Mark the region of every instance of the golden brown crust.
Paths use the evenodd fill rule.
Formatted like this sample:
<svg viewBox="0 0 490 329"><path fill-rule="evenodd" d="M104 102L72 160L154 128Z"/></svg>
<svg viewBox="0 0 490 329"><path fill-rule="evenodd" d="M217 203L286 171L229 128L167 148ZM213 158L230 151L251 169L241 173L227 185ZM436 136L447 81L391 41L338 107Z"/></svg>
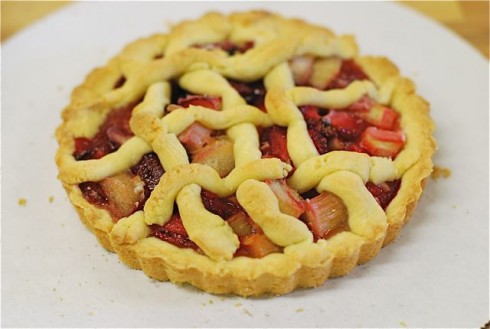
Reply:
<svg viewBox="0 0 490 329"><path fill-rule="evenodd" d="M90 228L104 248L117 253L122 261L131 268L141 269L150 277L182 284L187 283L211 293L232 293L243 296L281 295L300 287L317 287L331 277L345 275L356 266L372 259L382 247L394 240L412 213L422 193L425 180L432 171L432 155L436 147L432 135L434 125L429 116L429 104L416 94L413 82L400 76L395 65L383 57L357 57L357 46L351 36L335 36L330 30L265 12L245 12L226 16L213 12L198 20L182 22L167 35L156 35L133 42L103 68L95 69L73 93L70 104L63 112L63 123L55 133L60 146L56 155L60 179L83 223ZM347 106L366 94L379 102L390 106L400 113L401 125L407 139L404 150L393 161L350 152L334 152L318 155L298 107L302 105L315 105L333 109ZM349 209L351 231L340 233L327 240L314 241L303 223L279 211L276 198L261 181L286 177L292 168L277 159L262 159L254 126L269 126L274 124L288 128L288 150L297 171L288 179L290 185L303 192L315 187L319 191L330 191L339 195ZM200 186L223 196L237 193L239 201L273 241L284 247L284 253L274 253L262 258L231 257L237 247L237 239L223 220L200 207L187 211L184 219L191 236L202 237L203 226L191 221L196 214L207 219L206 233L223 239L211 245L206 239L196 238L205 254L178 247L148 235L148 224L163 224L169 219L175 202L181 207L197 204ZM157 153L166 172L143 210L114 223L108 212L91 204L83 197L78 184L89 180L97 181L124 171L138 162L142 155L152 150ZM340 91L320 91L314 88L295 87L287 61L298 56L312 56L318 58L353 58L373 81L357 81ZM194 122L200 122L213 129L227 129L228 137L234 141L235 170L223 179L208 167L189 163L182 146L175 136ZM133 110L131 126L135 136L117 151L98 160L76 161L73 157L75 137L93 137L110 110L144 97L144 101ZM221 95L225 107L221 112L195 106L163 116L163 107L169 103L170 79L177 79L187 89L202 94ZM223 77L247 81L263 78L267 89L267 114L249 105L231 88ZM384 181L401 178L400 190L384 213L363 185L368 181ZM223 40L239 43L254 39L256 47L242 55L228 56L221 50L190 49L191 44L219 42ZM340 182L349 182L350 190L339 189ZM113 88L122 76L126 81L121 87ZM315 76L315 84L321 85L322 77ZM253 202L258 194L265 203Z"/></svg>

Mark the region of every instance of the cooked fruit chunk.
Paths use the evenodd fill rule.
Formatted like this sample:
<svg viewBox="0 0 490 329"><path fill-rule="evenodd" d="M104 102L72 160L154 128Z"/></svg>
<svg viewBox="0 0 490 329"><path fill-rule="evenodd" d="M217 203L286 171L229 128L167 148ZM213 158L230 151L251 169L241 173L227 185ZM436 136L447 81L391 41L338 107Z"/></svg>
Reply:
<svg viewBox="0 0 490 329"><path fill-rule="evenodd" d="M152 152L144 155L141 159L136 165L131 168L132 173L139 176L140 179L144 182L145 198L140 205L140 209L149 197L151 193L159 182L161 177L165 172L160 162L156 153Z"/></svg>
<svg viewBox="0 0 490 329"><path fill-rule="evenodd" d="M336 128L336 134L340 137L345 140L351 140L355 139L360 136L362 132L365 128L366 124L363 120L352 113L343 111L331 111L325 116L325 120L331 125Z"/></svg>
<svg viewBox="0 0 490 329"><path fill-rule="evenodd" d="M356 115L360 117L367 122L380 128L390 130L395 128L397 122L398 116L397 112L390 108L379 104L376 104L366 111L361 110L361 111L356 112Z"/></svg>
<svg viewBox="0 0 490 329"><path fill-rule="evenodd" d="M273 157L278 158L282 161L286 163L291 164L291 160L287 148L287 129L282 127L276 126L271 126L273 127L263 129L260 135L260 149L262 153L264 158Z"/></svg>
<svg viewBox="0 0 490 329"><path fill-rule="evenodd" d="M257 233L258 227L249 217L244 211L240 211L232 216L227 220L228 225L232 228L236 235L240 238L246 237L246 236Z"/></svg>
<svg viewBox="0 0 490 329"><path fill-rule="evenodd" d="M182 106L182 107L186 108L192 105L195 106L200 106L212 109L217 110L221 109L221 97L212 96L204 95L188 95L188 96L181 98L178 99L178 105Z"/></svg>
<svg viewBox="0 0 490 329"><path fill-rule="evenodd" d="M364 96L346 108L346 110L353 111L368 111L374 106L375 102L371 98L367 96Z"/></svg>
<svg viewBox="0 0 490 329"><path fill-rule="evenodd" d="M164 225L159 225L155 224L150 226L150 235L172 244L178 247L183 248L190 248L195 250L199 250L199 248L189 237L182 222L181 218L179 214L173 214L170 220Z"/></svg>
<svg viewBox="0 0 490 329"><path fill-rule="evenodd" d="M245 256L255 258L260 258L274 252L280 252L282 249L271 241L263 232L258 225L254 223L250 217L245 212L239 212L227 220L228 224L239 238L241 244L238 250L236 251L235 256Z"/></svg>
<svg viewBox="0 0 490 329"><path fill-rule="evenodd" d="M309 79L309 83L311 86L321 90L325 89L328 85L336 76L340 70L342 61L339 58L333 57L329 58L321 58L314 61L313 67L313 71Z"/></svg>
<svg viewBox="0 0 490 329"><path fill-rule="evenodd" d="M284 179L279 180L269 180L265 181L269 187L273 192L277 198L279 203L279 207L282 212L291 216L298 218L305 210L304 200L300 196L297 191L288 186Z"/></svg>
<svg viewBox="0 0 490 329"><path fill-rule="evenodd" d="M222 217L225 220L234 215L240 212L244 211L236 199L236 197L232 196L225 198L220 198L215 194L209 191L202 189L201 196L203 204L207 210Z"/></svg>
<svg viewBox="0 0 490 329"><path fill-rule="evenodd" d="M368 127L364 132L361 138L359 145L367 151L370 155L377 156L393 158L397 155L402 148L404 144L404 136L402 132L385 130L379 129L375 127Z"/></svg>
<svg viewBox="0 0 490 329"><path fill-rule="evenodd" d="M375 184L371 182L366 182L366 187L370 193L374 196L375 199L384 210L390 203L396 195L400 187L401 180L396 180L389 182L384 182L380 184Z"/></svg>
<svg viewBox="0 0 490 329"><path fill-rule="evenodd" d="M241 244L240 248L236 251L235 256L246 256L254 258L261 258L271 253L277 252L281 252L282 248L274 244L266 235L262 233L260 234L256 233L245 237L246 238L241 239Z"/></svg>
<svg viewBox="0 0 490 329"><path fill-rule="evenodd" d="M95 182L84 182L78 185L80 189L84 198L89 202L95 205L100 206L107 206L109 202L107 197L101 187L99 183Z"/></svg>
<svg viewBox="0 0 490 329"><path fill-rule="evenodd" d="M311 230L316 240L317 239L325 239L340 231L344 230L348 228L348 215L347 210L342 200L331 192L324 192L319 195L305 202L306 210L303 218Z"/></svg>
<svg viewBox="0 0 490 329"><path fill-rule="evenodd" d="M248 104L257 107L264 112L266 112L265 103L265 93L266 95L265 87L262 80L252 82L248 82L248 83L230 79L228 81L233 88L239 93L241 97L243 97Z"/></svg>
<svg viewBox="0 0 490 329"><path fill-rule="evenodd" d="M178 135L178 138L184 146L188 152L192 154L196 153L202 149L206 144L210 143L213 139L211 135L213 131L211 129L207 128L196 122L186 128L183 132Z"/></svg>
<svg viewBox="0 0 490 329"><path fill-rule="evenodd" d="M108 204L107 208L111 213L114 219L118 219L129 216L139 207L139 203L144 199L144 192L143 183L138 176L134 176L128 172L124 172L104 179L99 182L103 192L108 199Z"/></svg>
<svg viewBox="0 0 490 329"><path fill-rule="evenodd" d="M341 68L339 72L336 76L329 84L326 89L331 89L344 88L348 85L355 80L363 80L368 79L367 75L363 72L361 68L352 60L344 60L342 63Z"/></svg>
<svg viewBox="0 0 490 329"><path fill-rule="evenodd" d="M306 55L302 56L298 56L289 61L289 65L291 69L296 86L297 85L306 85L308 82L313 72L314 57Z"/></svg>
<svg viewBox="0 0 490 329"><path fill-rule="evenodd" d="M204 164L211 167L217 171L220 177L224 177L228 175L235 167L233 146L232 142L225 138L216 139L213 143L207 145L198 152L193 158L193 163L199 163Z"/></svg>

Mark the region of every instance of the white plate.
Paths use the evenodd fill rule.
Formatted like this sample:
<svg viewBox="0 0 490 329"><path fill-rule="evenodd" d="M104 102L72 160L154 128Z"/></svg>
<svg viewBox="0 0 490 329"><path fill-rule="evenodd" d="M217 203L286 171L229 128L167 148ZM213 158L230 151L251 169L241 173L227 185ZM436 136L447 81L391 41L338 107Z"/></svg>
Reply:
<svg viewBox="0 0 490 329"><path fill-rule="evenodd" d="M206 326L353 327L479 327L488 320L488 62L473 49L455 36L434 23L394 3L305 3L249 2L245 3L91 2L71 5L24 31L2 45L2 325L37 327L95 326L102 327ZM436 137L440 146L434 163L452 170L451 178L430 182L412 220L395 243L386 248L369 264L357 268L347 277L331 280L319 289L298 291L279 298L249 299L213 296L190 288L152 281L141 272L131 270L119 262L116 255L104 251L79 221L56 178L57 172L53 159L57 147L53 132L60 121L60 112L68 102L70 92L93 67L102 65L133 39L165 30L168 23L198 16L211 9L227 12L251 7L268 9L328 26L338 33L354 33L364 54L385 54L398 64L402 72L416 81L420 93L432 103L432 115L437 123ZM18 204L19 197L27 200L25 207Z"/></svg>

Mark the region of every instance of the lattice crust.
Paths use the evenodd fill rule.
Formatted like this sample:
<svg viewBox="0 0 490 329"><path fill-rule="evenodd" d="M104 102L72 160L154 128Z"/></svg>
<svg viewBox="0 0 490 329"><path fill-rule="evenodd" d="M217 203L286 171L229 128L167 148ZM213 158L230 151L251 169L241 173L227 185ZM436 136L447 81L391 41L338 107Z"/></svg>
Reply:
<svg viewBox="0 0 490 329"><path fill-rule="evenodd" d="M70 105L63 111L63 123L56 132L60 147L56 156L60 178L82 220L95 234L104 247L117 253L125 263L156 279L190 284L211 293L232 293L240 295L284 294L298 287L320 286L328 277L347 274L357 264L366 262L378 253L380 248L395 239L421 195L425 179L432 170L431 157L436 145L432 137L433 124L428 115L428 104L416 94L413 83L399 75L398 69L386 58L359 56L352 36L337 36L327 29L264 12L245 12L226 16L212 12L197 20L184 22L172 28L170 34L153 36L133 42L104 67L94 70L73 93ZM346 151L334 151L319 156L299 107L309 105L332 109L347 108L365 95L396 110L406 139L403 150L393 159ZM154 151L166 171L142 209L115 222L107 211L91 204L83 197L78 184L89 181L96 182L127 170L138 163L144 154ZM349 230L316 242L305 223L280 211L276 197L264 180L287 178L287 184L300 193L315 189L319 192L328 191L341 198L347 210ZM222 197L236 195L238 202L271 241L283 248L282 252L270 254L263 258L233 257L241 242L224 219L206 209L201 199L202 188ZM328 59L353 59L371 79L351 82L347 87L324 91L312 87L296 86L288 61L302 55ZM206 165L191 163L184 147L176 136L196 121L209 129L223 130L233 143L235 167L225 178ZM92 137L111 110L142 99L131 113L130 127L134 135L116 151L98 159L78 161L74 158L75 138ZM200 252L178 247L149 235L151 224L165 224L171 217L176 203L189 238L200 248ZM292 164L283 163L279 158L262 158L257 127L268 127L274 125L287 127L287 147ZM221 96L222 108L218 111L200 106L164 111L171 102L171 81L177 81L181 87L193 93ZM226 79L248 82L263 79L267 93L265 100L266 112L248 104ZM368 181L376 184L401 178L400 190L384 211L365 187ZM207 50L190 46L225 41L237 44L253 41L255 46L244 53L231 55L219 49ZM121 87L113 87L122 76L125 81ZM320 64L328 69L329 61Z"/></svg>

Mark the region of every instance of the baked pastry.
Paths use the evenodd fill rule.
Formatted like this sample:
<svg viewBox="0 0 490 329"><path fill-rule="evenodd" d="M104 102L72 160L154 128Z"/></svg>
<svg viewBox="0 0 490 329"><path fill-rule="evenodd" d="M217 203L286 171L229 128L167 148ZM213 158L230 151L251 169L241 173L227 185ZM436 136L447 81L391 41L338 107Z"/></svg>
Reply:
<svg viewBox="0 0 490 329"><path fill-rule="evenodd" d="M413 83L400 75L395 65L383 57L360 56L353 36L336 36L328 29L266 12L252 11L227 15L210 13L194 21L186 21L174 26L168 34L158 34L132 43L103 67L94 70L74 92L56 134L59 146L56 156L60 179L81 219L106 249L117 252L123 262L155 279L190 284L211 293L231 293L244 296L287 293L298 287L314 287L323 284L329 277L343 275L375 256L381 247L393 241L412 213L432 168L431 157L435 149L427 102L417 95Z"/></svg>

